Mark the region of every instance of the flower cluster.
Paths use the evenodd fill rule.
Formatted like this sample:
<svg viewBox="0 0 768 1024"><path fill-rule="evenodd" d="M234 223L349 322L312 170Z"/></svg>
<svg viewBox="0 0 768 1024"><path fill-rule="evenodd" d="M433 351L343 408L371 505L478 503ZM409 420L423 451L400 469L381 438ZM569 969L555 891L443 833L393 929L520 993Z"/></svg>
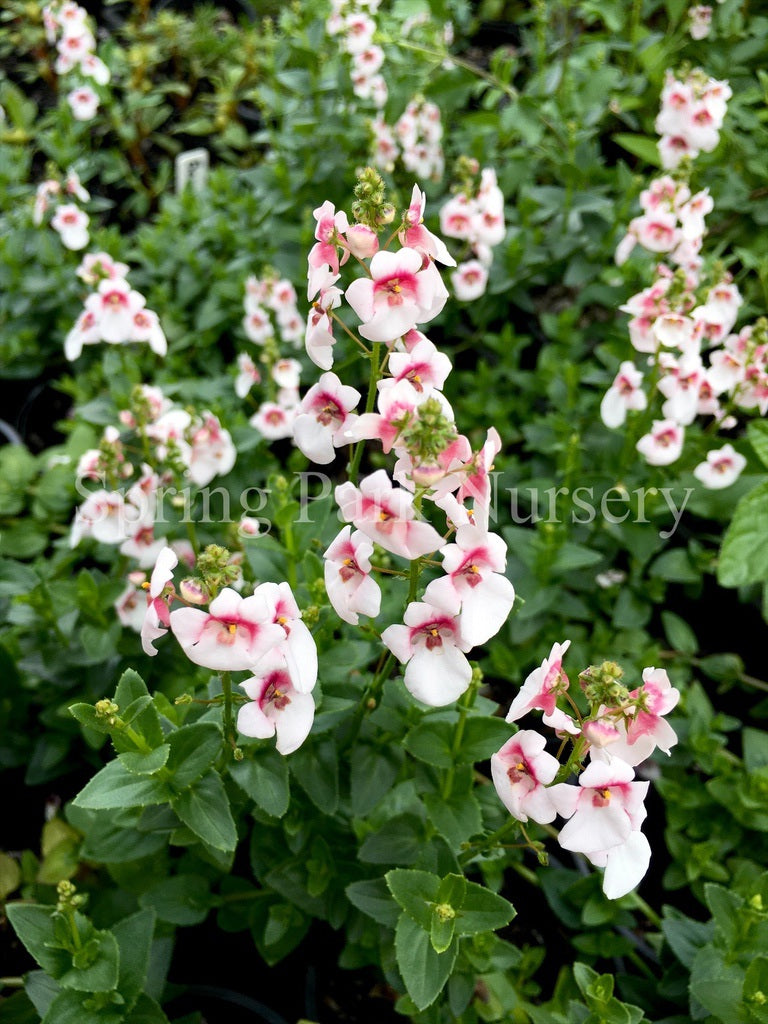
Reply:
<svg viewBox="0 0 768 1024"><path fill-rule="evenodd" d="M318 240L309 257L309 299L316 299L307 327L307 352L326 371L302 401L293 440L313 461L330 462L337 447L356 442L350 479L336 487L335 498L346 525L325 552L325 580L329 600L341 619L356 625L360 615L378 616L382 594L372 575L378 567L371 561L378 548L410 563L408 574L412 581L403 620L384 629L380 637L395 659L405 664L405 685L419 701L437 707L453 702L468 688L473 673L465 655L499 631L513 606L514 588L504 574L507 548L501 538L489 532L490 491L489 470L501 443L494 429L479 452L457 430L451 408L441 392L452 365L419 328L439 315L448 296L436 263L454 264L443 242L423 225L425 197L418 185L391 238L401 246L394 251L379 248L378 230L393 219L376 174L369 169L361 174L352 208L356 223L328 202L315 211ZM371 366L371 383L366 412L353 413L361 396L329 370L335 356L333 331L343 297L360 322L358 331ZM392 476L382 468L357 482L356 474L365 440L377 440L397 457ZM430 581L419 601L417 584L425 556L440 550L443 576ZM337 286L342 266L352 254L366 274L351 281L344 292ZM455 536L453 544L423 517L424 502L430 502ZM474 511L464 504L472 498Z"/></svg>
<svg viewBox="0 0 768 1024"><path fill-rule="evenodd" d="M51 206L55 203L55 211L50 223L59 234L62 244L68 249L75 251L83 249L89 242L88 226L90 217L72 200L76 199L83 203L90 201L90 194L81 183L78 174L71 168L62 182L52 177L45 180L37 187L33 211L33 220L36 225L40 225Z"/></svg>
<svg viewBox="0 0 768 1024"><path fill-rule="evenodd" d="M656 119L655 127L660 136L659 151L663 168L670 170L677 168L685 158L695 159L701 152L713 152L719 141L719 132L725 116L727 103L732 94L727 82L714 80L697 68L680 81L673 73L668 71L661 97L661 109Z"/></svg>
<svg viewBox="0 0 768 1024"><path fill-rule="evenodd" d="M100 482L101 488L91 493L77 510L70 537L70 546L75 547L83 537L91 537L100 542L120 546L121 553L135 560L141 569L151 567L167 540L157 527L165 523L163 501L164 493L176 493L173 484L185 482L201 488L231 470L235 462L236 452L230 436L211 412L193 414L168 400L159 388L143 385L135 388L131 408L120 412L121 429L114 425L106 428L99 448L89 450L80 457L76 472L78 481ZM127 489L117 489L129 481Z"/></svg>
<svg viewBox="0 0 768 1024"><path fill-rule="evenodd" d="M167 353L167 342L156 313L146 307L146 298L130 286L127 280L128 267L102 252L87 254L76 272L84 283L95 289L85 300L84 309L67 335L64 348L67 359L73 361L79 357L84 346L104 342L111 344L147 343L156 354L163 356Z"/></svg>
<svg viewBox="0 0 768 1024"><path fill-rule="evenodd" d="M153 644L170 629L190 662L219 673L246 672L249 676L240 684L248 698L238 709L237 730L244 735L259 738L277 737L277 749L284 756L296 750L308 736L314 718L315 706L311 693L317 681L318 663L316 646L288 583L263 582L245 597L230 585L240 573L227 550L213 545L204 550L194 566L194 575L182 580L177 593L172 575L179 562L176 553L168 546L159 552L149 583L143 584L148 596L141 631L143 649L149 657L158 654ZM175 602L181 606L170 610Z"/></svg>
<svg viewBox="0 0 768 1024"><path fill-rule="evenodd" d="M437 181L441 179L444 171L444 156L441 143L443 131L440 107L418 95L408 103L403 113L391 127L380 113L371 123L372 139L372 161L376 167L389 172L393 171L396 160L400 157L405 168L417 176Z"/></svg>
<svg viewBox="0 0 768 1024"><path fill-rule="evenodd" d="M700 254L706 232L705 218L714 207L707 188L694 193L690 187L691 161L690 157L673 172L654 179L641 194L642 215L633 219L616 252L616 262L622 265L637 244L653 254L664 254L671 265L659 263L653 284L632 297L620 308L631 316L628 327L632 347L646 356L651 367L651 391L662 395L661 414L637 443L637 450L652 465L670 465L682 455L686 428L699 416L711 416L715 425L725 429L735 426L734 411L755 409L763 416L768 410L768 336L764 320L733 334L742 298L732 278L719 263L707 269ZM665 86L663 104L656 127L661 131L684 131L686 125L704 121L694 110L716 110L719 128L730 92L727 83L710 80L697 70L683 84L670 75ZM601 416L607 427L622 427L629 411L643 411L649 407L649 396L643 389L643 374L631 360L623 361L601 404ZM734 482L747 462L730 444L709 451L692 472L707 488L723 488ZM706 143L698 137L698 149L713 148L717 132ZM669 146L670 136L661 138L660 151Z"/></svg>
<svg viewBox="0 0 768 1024"><path fill-rule="evenodd" d="M711 29L712 11L712 7L708 5L692 5L687 12L688 18L688 26L691 37L695 40L700 40L709 36ZM718 0L718 2L723 2L723 0Z"/></svg>
<svg viewBox="0 0 768 1024"><path fill-rule="evenodd" d="M384 62L384 50L373 41L377 26L374 18L381 0L332 0L331 11L326 23L326 30L329 35L340 37L343 49L352 59L351 77L354 94L361 99L371 101L378 110L385 106L388 96L388 89L384 78L380 71Z"/></svg>
<svg viewBox="0 0 768 1024"><path fill-rule="evenodd" d="M465 242L466 256L450 276L456 297L463 301L471 301L483 295L487 286L489 270L493 260L492 248L502 242L505 234L504 197L498 186L495 170L488 168L480 169L477 160L461 158L456 167L463 181L461 188L444 204L440 212L440 224L443 235Z"/></svg>
<svg viewBox="0 0 768 1024"><path fill-rule="evenodd" d="M108 67L95 53L96 45L95 38L87 22L88 15L87 10L71 0L55 0L43 8L43 20L49 45L56 45L57 51L55 71L60 75L76 73L83 81L68 93L67 100L75 120L89 121L96 115L100 99L90 82L103 86L109 82L111 75Z"/></svg>
<svg viewBox="0 0 768 1024"><path fill-rule="evenodd" d="M528 728L514 734L491 759L492 778L499 797L516 821L549 824L559 815L568 820L557 837L562 849L583 853L595 866L604 867L603 890L610 899L620 898L636 886L648 868L651 851L647 840L640 830L646 813L643 803L650 783L635 780L635 768L650 757L656 747L669 755L678 738L665 717L676 705L680 696L663 669L644 668L641 685L630 690L622 681L623 671L611 661L584 671L578 678L590 712L583 716L568 691L570 683L561 663L571 641L553 646L548 658L529 675L511 705L506 720L513 723L534 710L543 711L542 722L571 743L571 753L564 765L546 750L546 737ZM568 701L570 714L557 705L561 697ZM578 785L569 784L570 777L578 771ZM590 763L581 770L588 754Z"/></svg>
<svg viewBox="0 0 768 1024"><path fill-rule="evenodd" d="M267 439L274 440L292 436L294 419L299 401L299 385L301 366L295 358L283 358L278 340L294 348L299 345L304 331L304 323L298 311L296 293L290 281L268 274L263 278L249 277L246 282L244 329L249 340L260 347L260 361L264 369L264 375L273 393L269 400L262 402L249 422ZM240 353L237 360L238 374L235 383L236 394L243 398L248 395L253 385L261 382L263 376L248 353Z"/></svg>

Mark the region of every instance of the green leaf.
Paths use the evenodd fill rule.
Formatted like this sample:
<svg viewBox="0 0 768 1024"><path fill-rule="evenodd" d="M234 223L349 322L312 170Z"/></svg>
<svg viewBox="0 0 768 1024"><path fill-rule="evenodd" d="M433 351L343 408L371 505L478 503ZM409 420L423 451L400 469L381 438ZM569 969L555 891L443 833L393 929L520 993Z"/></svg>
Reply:
<svg viewBox="0 0 768 1024"><path fill-rule="evenodd" d="M732 964L726 963L723 952L712 946L706 946L697 953L692 966L690 981L690 996L699 1002L710 1013L724 1021L735 1021L739 1019L737 1006L741 999L745 973L744 969Z"/></svg>
<svg viewBox="0 0 768 1024"><path fill-rule="evenodd" d="M149 967L151 950L155 925L155 913L150 909L144 909L116 923L112 929L120 951L118 989L129 1007L139 995L144 987Z"/></svg>
<svg viewBox="0 0 768 1024"><path fill-rule="evenodd" d="M288 766L295 778L319 810L329 815L334 814L338 806L339 798L338 763L336 744L328 737L321 740L306 743L289 757Z"/></svg>
<svg viewBox="0 0 768 1024"><path fill-rule="evenodd" d="M167 742L148 753L129 751L118 755L118 760L131 774L146 775L155 774L163 768L168 760L171 747Z"/></svg>
<svg viewBox="0 0 768 1024"><path fill-rule="evenodd" d="M82 703L77 703L69 706L68 711L74 718L82 724L91 729L102 734L110 734L115 728L109 725L108 720L103 716L99 716L92 704Z"/></svg>
<svg viewBox="0 0 768 1024"><path fill-rule="evenodd" d="M763 420L752 420L747 427L747 437L753 449L764 466L768 467L768 423Z"/></svg>
<svg viewBox="0 0 768 1024"><path fill-rule="evenodd" d="M394 901L384 878L354 882L348 885L345 891L350 902L360 911L386 927L395 928L399 917L399 909Z"/></svg>
<svg viewBox="0 0 768 1024"><path fill-rule="evenodd" d="M419 760L438 768L448 769L454 764L452 749L453 728L449 722L441 721L433 721L427 718L409 731L405 738L404 743L406 750Z"/></svg>
<svg viewBox="0 0 768 1024"><path fill-rule="evenodd" d="M130 704L137 699L144 696L148 696L149 692L141 676L134 669L127 669L122 674L115 693L115 703L117 703L122 713Z"/></svg>
<svg viewBox="0 0 768 1024"><path fill-rule="evenodd" d="M22 877L21 869L17 861L6 853L0 850L0 901L4 900L19 887Z"/></svg>
<svg viewBox="0 0 768 1024"><path fill-rule="evenodd" d="M351 803L353 816L363 817L390 791L399 773L402 756L397 748L380 748L365 744L359 744L353 749L351 757Z"/></svg>
<svg viewBox="0 0 768 1024"><path fill-rule="evenodd" d="M125 1019L123 1024L169 1024L167 1017L157 1002L145 993L141 993L133 1009Z"/></svg>
<svg viewBox="0 0 768 1024"><path fill-rule="evenodd" d="M768 765L768 732L747 727L742 732L743 755L746 768L750 772L756 771Z"/></svg>
<svg viewBox="0 0 768 1024"><path fill-rule="evenodd" d="M109 763L89 781L73 802L77 806L94 810L144 806L166 802L170 792L165 784L154 778L135 775L128 771L118 760Z"/></svg>
<svg viewBox="0 0 768 1024"><path fill-rule="evenodd" d="M82 993L65 990L56 997L41 1024L121 1024L124 1020L124 1015L121 1009L113 1008L98 1010L85 1009Z"/></svg>
<svg viewBox="0 0 768 1024"><path fill-rule="evenodd" d="M695 655L698 649L698 641L694 632L691 628L681 617L670 611L662 611L661 615L664 632L671 647L682 654Z"/></svg>
<svg viewBox="0 0 768 1024"><path fill-rule="evenodd" d="M171 805L182 821L203 841L216 849L228 852L234 850L237 844L237 833L231 812L227 793L218 772L210 771L200 779L190 788L172 799Z"/></svg>
<svg viewBox="0 0 768 1024"><path fill-rule="evenodd" d="M453 791L447 801L438 793L429 793L423 798L430 820L453 848L458 849L460 844L482 831L482 815L478 801L472 792ZM510 730L507 726L507 737Z"/></svg>
<svg viewBox="0 0 768 1024"><path fill-rule="evenodd" d="M406 813L394 817L385 822L376 832L368 835L360 846L359 859L369 863L386 864L411 864L416 862L422 853L424 841L424 827L422 821L415 815Z"/></svg>
<svg viewBox="0 0 768 1024"><path fill-rule="evenodd" d="M488 931L494 931L509 924L516 915L514 907L507 900L476 883L466 881L466 891L463 903L456 920L456 930L458 935L470 935Z"/></svg>
<svg viewBox="0 0 768 1024"><path fill-rule="evenodd" d="M213 764L221 750L224 737L219 726L211 722L200 722L185 726L168 735L167 739L170 749L166 768L173 774L172 786L178 791L185 789L202 776Z"/></svg>
<svg viewBox="0 0 768 1024"><path fill-rule="evenodd" d="M667 942L675 955L686 968L690 971L696 952L712 940L713 928L712 922L700 922L690 919L674 908L666 907L664 919L662 923L662 931Z"/></svg>
<svg viewBox="0 0 768 1024"><path fill-rule="evenodd" d="M200 875L188 874L180 874L163 881L142 894L140 900L142 907L153 909L160 920L182 926L195 925L205 920L212 904L209 885L205 878Z"/></svg>
<svg viewBox="0 0 768 1024"><path fill-rule="evenodd" d="M454 938L455 924L454 917L447 913L441 913L438 908L435 908L432 913L430 933L430 942L433 949L436 953L444 953L450 946Z"/></svg>
<svg viewBox="0 0 768 1024"><path fill-rule="evenodd" d="M718 582L725 587L737 587L768 579L768 480L743 497L736 506L733 517L724 537L718 562Z"/></svg>
<svg viewBox="0 0 768 1024"><path fill-rule="evenodd" d="M18 937L29 953L46 973L57 980L71 967L71 956L64 950L55 946L56 941L52 916L52 908L35 904L11 903L6 906L5 912Z"/></svg>
<svg viewBox="0 0 768 1024"><path fill-rule="evenodd" d="M264 747L246 755L242 762L232 762L229 767L229 773L238 786L266 813L276 818L282 817L287 811L290 799L289 770L285 759L273 749Z"/></svg>
<svg viewBox="0 0 768 1024"><path fill-rule="evenodd" d="M432 906L437 900L440 887L440 880L436 875L420 870L392 869L385 876L387 887L398 904L423 930L430 931L432 924Z"/></svg>
<svg viewBox="0 0 768 1024"><path fill-rule="evenodd" d="M614 142L628 152L641 158L645 163L657 168L661 166L660 156L656 139L646 136L623 133L618 133L611 136Z"/></svg>
<svg viewBox="0 0 768 1024"><path fill-rule="evenodd" d="M495 753L510 739L512 731L503 718L491 717L477 717L467 719L458 758L459 762L466 763L474 763L488 759Z"/></svg>
<svg viewBox="0 0 768 1024"><path fill-rule="evenodd" d="M72 968L59 977L59 982L63 988L70 989L80 992L108 992L117 986L120 954L116 939L111 932L94 930L81 950L74 954Z"/></svg>
<svg viewBox="0 0 768 1024"><path fill-rule="evenodd" d="M451 973L457 956L459 943L455 937L445 953L437 953L432 947L429 934L407 914L403 912L397 925L395 937L395 949L398 967L409 995L418 1009L422 1011L433 1003L444 987Z"/></svg>

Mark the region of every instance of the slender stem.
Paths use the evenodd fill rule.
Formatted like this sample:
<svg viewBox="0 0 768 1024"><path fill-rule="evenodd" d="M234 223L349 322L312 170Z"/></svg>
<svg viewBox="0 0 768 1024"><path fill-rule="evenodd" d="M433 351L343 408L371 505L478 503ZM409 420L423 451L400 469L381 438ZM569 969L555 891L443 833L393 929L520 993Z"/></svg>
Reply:
<svg viewBox="0 0 768 1024"><path fill-rule="evenodd" d="M363 343L354 332L351 331L339 316L329 309L327 312L329 317L335 321L344 331L362 350L366 355L370 355L371 351Z"/></svg>
<svg viewBox="0 0 768 1024"><path fill-rule="evenodd" d="M518 99L518 91L513 87L503 82L495 75L467 60L447 51L443 52L399 38L390 40L390 42L397 46L432 57L441 62L447 61L456 66L461 67L478 77L483 79L512 99Z"/></svg>
<svg viewBox="0 0 768 1024"><path fill-rule="evenodd" d="M375 402L377 391L377 384L380 377L380 366L382 342L374 342L370 354L370 368L369 383L365 410L366 414L372 412ZM365 441L360 440L356 445L350 462L348 474L349 479L352 483L356 484Z"/></svg>
<svg viewBox="0 0 768 1024"><path fill-rule="evenodd" d="M579 735L575 742L572 750L566 764L561 767L556 777L555 782L563 782L567 780L573 772L575 768L580 762L584 754L587 743L583 735Z"/></svg>
<svg viewBox="0 0 768 1024"><path fill-rule="evenodd" d="M467 690L462 696L459 703L459 717L454 731L451 748L451 763L441 787L442 798L447 801L451 796L455 773L455 767L462 742L468 713L474 704L477 691L477 687L473 677Z"/></svg>
<svg viewBox="0 0 768 1024"><path fill-rule="evenodd" d="M223 721L225 738L234 746L234 735L232 709L232 693L231 672L222 672L221 677L222 686L224 697L224 710Z"/></svg>
<svg viewBox="0 0 768 1024"><path fill-rule="evenodd" d="M282 533L285 547L288 554L287 563L287 572L288 582L292 590L295 590L297 585L296 560L296 555L292 522L288 521L283 526Z"/></svg>
<svg viewBox="0 0 768 1024"><path fill-rule="evenodd" d="M646 901L635 892L632 895L634 905L647 919L653 925L660 930L662 923L661 917L654 911Z"/></svg>
<svg viewBox="0 0 768 1024"><path fill-rule="evenodd" d="M196 558L199 555L200 547L194 522L188 517L185 522L188 538Z"/></svg>
<svg viewBox="0 0 768 1024"><path fill-rule="evenodd" d="M472 844L459 858L459 864L463 866L472 860L481 853L486 851L499 844L515 829L519 830L520 822L511 816L500 828L491 833L482 840L475 844Z"/></svg>

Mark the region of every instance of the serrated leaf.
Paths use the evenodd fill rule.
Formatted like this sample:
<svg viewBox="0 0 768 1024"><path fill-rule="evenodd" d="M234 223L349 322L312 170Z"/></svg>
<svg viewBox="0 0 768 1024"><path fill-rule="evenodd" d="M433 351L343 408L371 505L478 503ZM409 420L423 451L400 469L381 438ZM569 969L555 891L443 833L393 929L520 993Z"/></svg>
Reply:
<svg viewBox="0 0 768 1024"><path fill-rule="evenodd" d="M741 499L737 505L730 524L725 534L719 555L717 573L720 585L726 587L737 587L768 579L768 482L764 482Z"/></svg>
<svg viewBox="0 0 768 1024"><path fill-rule="evenodd" d="M458 935L470 935L488 931L494 931L509 924L517 914L512 904L501 896L476 883L466 881L466 890L463 903L456 920L456 931Z"/></svg>
<svg viewBox="0 0 768 1024"><path fill-rule="evenodd" d="M167 742L170 748L167 764L168 771L172 773L172 785L176 791L185 789L202 776L213 764L221 750L223 739L222 730L213 722L199 722L184 726L168 735Z"/></svg>
<svg viewBox="0 0 768 1024"><path fill-rule="evenodd" d="M172 799L171 805L181 820L203 841L216 849L226 852L233 851L237 844L237 832L231 812L227 794L218 772L210 771L189 788Z"/></svg>
<svg viewBox="0 0 768 1024"><path fill-rule="evenodd" d="M266 813L277 818L282 817L288 809L290 798L289 769L285 759L274 750L265 748L254 752L253 756L247 756L242 762L233 762L229 768L229 773L238 786Z"/></svg>
<svg viewBox="0 0 768 1024"><path fill-rule="evenodd" d="M385 875L386 884L393 897L402 909L425 931L430 931L432 924L432 905L436 902L440 885L440 879L432 873L419 870L403 869L393 869Z"/></svg>
<svg viewBox="0 0 768 1024"><path fill-rule="evenodd" d="M153 775L165 766L171 749L169 744L165 743L147 753L132 751L118 754L118 760L131 774L144 775Z"/></svg>
<svg viewBox="0 0 768 1024"><path fill-rule="evenodd" d="M93 810L110 809L146 806L165 802L169 796L168 788L159 779L131 774L118 760L109 763L94 776L72 802L77 806Z"/></svg>
<svg viewBox="0 0 768 1024"><path fill-rule="evenodd" d="M359 910L381 924L394 929L400 914L400 910L393 898L384 878L359 881L352 883L346 887L345 891L350 902Z"/></svg>
<svg viewBox="0 0 768 1024"><path fill-rule="evenodd" d="M422 1011L433 1003L442 990L451 974L458 951L459 942L455 937L444 953L437 953L432 947L428 932L424 931L405 911L396 925L395 948L397 963L408 993L418 1010Z"/></svg>
<svg viewBox="0 0 768 1024"><path fill-rule="evenodd" d="M438 768L448 769L453 765L454 759L451 748L453 732L450 723L442 721L432 721L427 718L409 731L405 738L404 743L406 750L419 760Z"/></svg>

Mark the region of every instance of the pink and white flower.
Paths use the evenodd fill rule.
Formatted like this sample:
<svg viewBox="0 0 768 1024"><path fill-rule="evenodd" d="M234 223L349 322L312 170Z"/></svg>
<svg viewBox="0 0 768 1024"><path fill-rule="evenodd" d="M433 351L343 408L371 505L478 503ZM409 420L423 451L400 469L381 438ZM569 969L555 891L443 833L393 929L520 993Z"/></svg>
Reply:
<svg viewBox="0 0 768 1024"><path fill-rule="evenodd" d="M262 657L256 669L256 674L240 684L250 699L249 703L241 705L237 719L237 730L244 735L264 739L277 735L276 747L281 754L287 755L299 748L309 734L314 719L315 705L311 693L299 692L295 687L288 670L284 655L279 650L272 650Z"/></svg>
<svg viewBox="0 0 768 1024"><path fill-rule="evenodd" d="M415 250L407 247L397 252L380 251L373 256L370 266L371 278L357 279L350 284L346 292L347 301L363 322L359 330L363 337L372 341L394 341L416 325L430 320L440 312L445 300L440 301L435 280L427 269L422 269L422 255Z"/></svg>
<svg viewBox="0 0 768 1024"><path fill-rule="evenodd" d="M484 294L487 286L488 278L488 269L478 260L474 259L459 264L455 272L451 273L451 282L457 299L461 301L473 301Z"/></svg>
<svg viewBox="0 0 768 1024"><path fill-rule="evenodd" d="M317 681L318 667L317 649L311 633L301 618L301 614L289 584L285 582L278 584L266 582L259 585L253 593L266 602L268 607L268 619L283 630L283 640L279 648L285 658L292 681L298 692L307 693L313 689Z"/></svg>
<svg viewBox="0 0 768 1024"><path fill-rule="evenodd" d="M569 680L562 666L562 660L570 645L570 639L562 643L554 643L549 655L538 668L529 674L519 692L513 700L506 717L507 722L514 722L532 710L543 710L542 722L557 730L577 734L579 730L568 715L557 708L557 696L569 688Z"/></svg>
<svg viewBox="0 0 768 1024"><path fill-rule="evenodd" d="M237 355L237 362L238 374L235 380L235 392L238 398L244 399L248 394L253 386L261 382L261 376L260 372L253 361L247 353L242 352Z"/></svg>
<svg viewBox="0 0 768 1024"><path fill-rule="evenodd" d="M80 250L88 244L89 236L88 230L89 218L87 214L74 204L64 204L59 206L51 222L51 226L59 233L63 245L67 248L74 251Z"/></svg>
<svg viewBox="0 0 768 1024"><path fill-rule="evenodd" d="M250 425L257 429L267 440L276 440L293 437L293 426L295 418L295 408L290 408L274 402L264 402L249 420Z"/></svg>
<svg viewBox="0 0 768 1024"><path fill-rule="evenodd" d="M628 410L644 410L647 406L647 398L642 388L643 376L632 361L623 361L613 383L606 393L601 402L600 413L604 424L611 428L620 427L625 421Z"/></svg>
<svg viewBox="0 0 768 1024"><path fill-rule="evenodd" d="M194 663L213 670L226 671L250 669L269 651L285 640L285 632L281 626L271 621L271 609L264 597L257 594L244 598L231 588L224 588L211 603L207 613L197 608L179 608L170 613L170 626L187 657Z"/></svg>
<svg viewBox="0 0 768 1024"><path fill-rule="evenodd" d="M371 566L370 558L373 552L373 542L359 531L352 532L352 526L346 524L324 554L325 561L324 572L326 590L332 606L341 619L353 625L358 624L360 614L374 618L379 614L381 602L381 589L370 574Z"/></svg>
<svg viewBox="0 0 768 1024"><path fill-rule="evenodd" d="M498 752L492 755L490 763L493 782L500 799L512 816L525 823L530 818L541 824L546 824L554 820L557 812L546 787L553 781L560 767L558 760L545 751L546 739L532 730L522 730L505 743Z"/></svg>
<svg viewBox="0 0 768 1024"><path fill-rule="evenodd" d="M417 520L412 495L402 488L394 488L386 472L382 469L364 478L358 488L348 481L336 487L335 497L344 521L354 523L355 527L388 551L411 560L435 551L442 544L442 538L430 524Z"/></svg>
<svg viewBox="0 0 768 1024"><path fill-rule="evenodd" d="M669 465L678 459L682 452L684 440L684 428L670 418L659 421L654 421L651 432L643 436L637 443L636 447L650 465Z"/></svg>
<svg viewBox="0 0 768 1024"><path fill-rule="evenodd" d="M204 487L217 475L223 476L230 472L236 462L236 450L228 431L222 428L218 418L206 411L203 415L203 423L192 434L190 439L191 449L187 472L191 480L199 487Z"/></svg>
<svg viewBox="0 0 768 1024"><path fill-rule="evenodd" d="M558 813L569 820L560 832L559 843L565 849L593 856L602 854L626 843L632 833L638 831L646 815L643 802L648 790L649 782L635 782L633 768L620 759L612 759L610 763L594 761L580 774L578 787L562 782L549 788L549 795Z"/></svg>
<svg viewBox="0 0 768 1024"><path fill-rule="evenodd" d="M729 486L737 480L746 465L746 458L736 451L731 444L727 444L718 450L711 450L707 453L705 461L698 464L692 474L708 489L722 489Z"/></svg>
<svg viewBox="0 0 768 1024"><path fill-rule="evenodd" d="M99 104L99 98L97 93L89 86L82 86L71 91L66 97L74 118L79 121L87 121L92 119L96 114Z"/></svg>
<svg viewBox="0 0 768 1024"><path fill-rule="evenodd" d="M405 686L413 696L429 706L440 707L454 702L465 692L471 680L472 669L465 655L472 647L462 636L457 604L448 605L423 602L411 602L406 609L403 625L397 624L389 626L381 635L382 641L402 664L406 665L404 678Z"/></svg>
<svg viewBox="0 0 768 1024"><path fill-rule="evenodd" d="M423 600L434 603L461 602L462 637L473 646L484 644L499 631L509 615L515 599L514 587L509 579L503 575L506 565L506 545L500 536L486 533L480 526L461 526L456 533L456 543L442 546L443 569L447 575L431 582L426 589Z"/></svg>
<svg viewBox="0 0 768 1024"><path fill-rule="evenodd" d="M336 374L328 372L322 374L318 382L307 393L301 403L294 424L294 444L312 461L319 464L328 464L334 460L335 449L349 443L345 432L354 422L356 418L352 411L360 401L361 395L355 388L342 384Z"/></svg>

